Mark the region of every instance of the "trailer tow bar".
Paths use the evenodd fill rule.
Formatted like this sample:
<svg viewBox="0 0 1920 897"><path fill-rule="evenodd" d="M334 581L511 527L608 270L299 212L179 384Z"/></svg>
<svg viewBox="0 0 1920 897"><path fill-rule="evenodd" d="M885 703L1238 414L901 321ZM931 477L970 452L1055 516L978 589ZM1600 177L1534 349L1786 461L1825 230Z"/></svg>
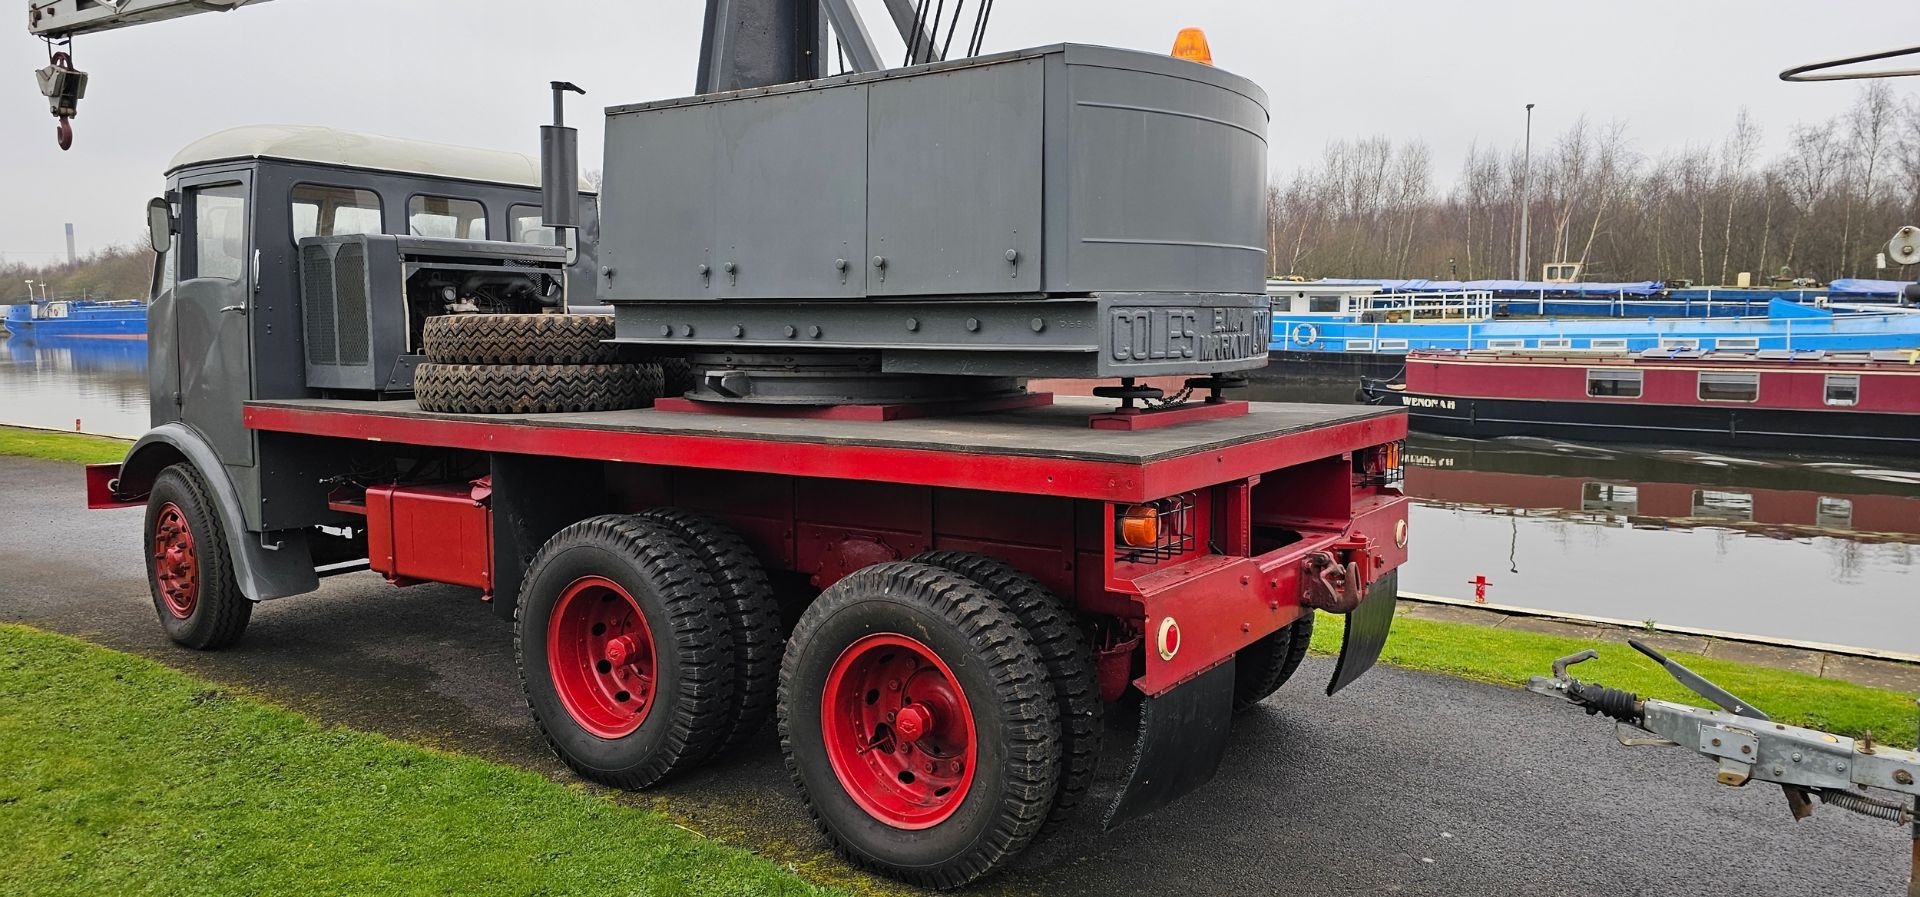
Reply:
<svg viewBox="0 0 1920 897"><path fill-rule="evenodd" d="M1773 722L1766 714L1697 673L1636 640L1628 644L1659 663L1682 684L1718 706L1717 710L1658 700L1574 678L1568 668L1599 656L1590 649L1555 660L1551 677L1532 676L1528 691L1569 701L1591 714L1609 717L1619 723L1619 740L1626 746L1655 745L1684 746L1718 762L1717 781L1736 788L1755 781L1778 784L1788 796L1789 809L1797 820L1813 814L1813 798L1829 806L1913 828L1913 858L1908 897L1920 897L1920 754L1876 743L1869 732L1859 739Z"/></svg>

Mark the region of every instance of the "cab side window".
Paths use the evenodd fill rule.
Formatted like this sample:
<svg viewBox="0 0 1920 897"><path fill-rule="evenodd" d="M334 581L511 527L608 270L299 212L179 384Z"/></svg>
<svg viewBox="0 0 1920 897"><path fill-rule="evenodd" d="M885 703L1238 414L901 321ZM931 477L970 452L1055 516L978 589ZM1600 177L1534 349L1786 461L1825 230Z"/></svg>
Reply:
<svg viewBox="0 0 1920 897"><path fill-rule="evenodd" d="M290 195L293 236L296 241L309 237L339 236L361 234L380 234L384 231L380 196L374 192L362 189L310 184L302 184L294 187Z"/></svg>
<svg viewBox="0 0 1920 897"><path fill-rule="evenodd" d="M418 236L441 238L484 240L488 237L485 207L477 201L444 197L417 195L408 200L409 233Z"/></svg>
<svg viewBox="0 0 1920 897"><path fill-rule="evenodd" d="M543 213L541 207L530 205L513 205L509 211L509 221L511 225L510 241L514 242L547 245L555 245L554 230L543 225Z"/></svg>
<svg viewBox="0 0 1920 897"><path fill-rule="evenodd" d="M194 266L187 276L201 278L243 279L245 272L247 214L245 185L236 183L198 188L192 192L193 251L188 256Z"/></svg>

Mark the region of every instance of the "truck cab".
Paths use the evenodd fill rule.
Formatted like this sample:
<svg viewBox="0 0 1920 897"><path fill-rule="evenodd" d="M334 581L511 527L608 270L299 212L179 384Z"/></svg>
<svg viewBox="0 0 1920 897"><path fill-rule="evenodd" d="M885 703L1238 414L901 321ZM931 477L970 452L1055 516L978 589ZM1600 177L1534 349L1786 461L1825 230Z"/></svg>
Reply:
<svg viewBox="0 0 1920 897"><path fill-rule="evenodd" d="M313 343L356 321L353 310L328 315L303 306L302 295L331 274L302 263L303 247L354 237L403 239L441 268L470 262L499 263L532 251L509 246L555 246L555 231L542 225L539 163L526 155L306 126L265 125L236 128L209 135L183 148L167 166L166 192L151 208L166 207L167 235L158 239L150 320L149 369L152 426L202 443L232 480L248 529L273 529L262 511L258 438L242 424L242 405L248 400L310 397L323 393L307 363L314 360ZM574 306L597 305L598 196L583 182L579 195L581 226L567 248L559 302ZM367 314L409 313L377 304L401 294L374 287ZM394 354L402 360L419 354L417 321ZM406 394L411 380L383 377L377 392Z"/></svg>

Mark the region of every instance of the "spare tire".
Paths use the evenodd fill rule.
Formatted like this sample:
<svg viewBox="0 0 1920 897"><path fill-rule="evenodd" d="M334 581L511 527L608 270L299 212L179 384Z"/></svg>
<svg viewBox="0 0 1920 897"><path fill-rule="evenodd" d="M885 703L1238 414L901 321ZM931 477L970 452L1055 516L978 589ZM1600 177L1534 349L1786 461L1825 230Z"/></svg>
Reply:
<svg viewBox="0 0 1920 897"><path fill-rule="evenodd" d="M448 364L430 363L419 364L415 373L415 397L423 411L490 414L522 414L601 411L648 407L661 394L662 374L658 364L502 365Z"/></svg>
<svg viewBox="0 0 1920 897"><path fill-rule="evenodd" d="M699 379L689 361L684 358L666 357L659 359L664 375L663 396L682 396L699 386Z"/></svg>
<svg viewBox="0 0 1920 897"><path fill-rule="evenodd" d="M430 317L424 325L422 338L428 361L437 364L564 365L612 364L633 359L631 348L607 342L616 334L612 315L594 314L464 314Z"/></svg>

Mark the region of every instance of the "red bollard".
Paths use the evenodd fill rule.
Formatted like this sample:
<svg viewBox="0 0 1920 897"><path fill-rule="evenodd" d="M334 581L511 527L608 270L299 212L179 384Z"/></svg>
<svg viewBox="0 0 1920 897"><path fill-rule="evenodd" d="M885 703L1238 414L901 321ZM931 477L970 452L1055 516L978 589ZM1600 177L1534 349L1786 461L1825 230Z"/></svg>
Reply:
<svg viewBox="0 0 1920 897"><path fill-rule="evenodd" d="M1478 574L1474 580L1469 580L1467 584L1475 586L1474 595L1475 603L1486 604L1486 592L1488 587L1492 583L1482 574Z"/></svg>

